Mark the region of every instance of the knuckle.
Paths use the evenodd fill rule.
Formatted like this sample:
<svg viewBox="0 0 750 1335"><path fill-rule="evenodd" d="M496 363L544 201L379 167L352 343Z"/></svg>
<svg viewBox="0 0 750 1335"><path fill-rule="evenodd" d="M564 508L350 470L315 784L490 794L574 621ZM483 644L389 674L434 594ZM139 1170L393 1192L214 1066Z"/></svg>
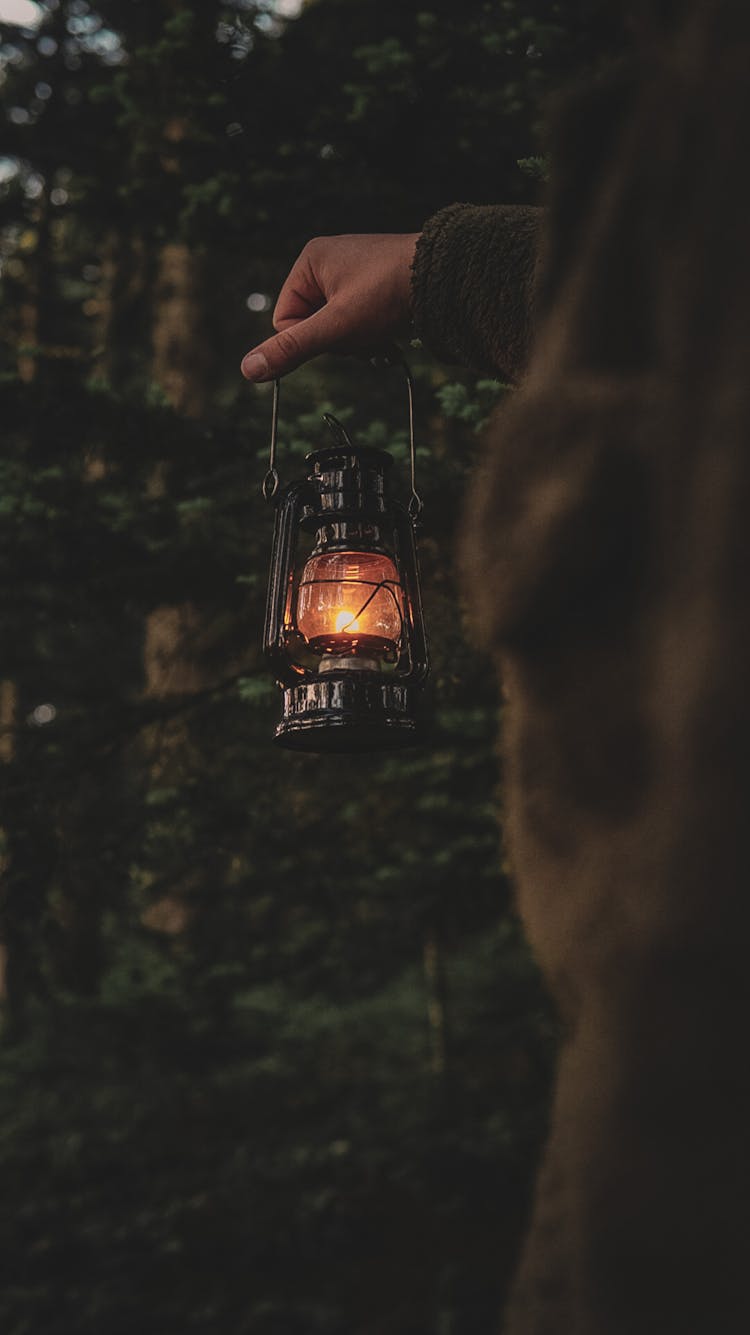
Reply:
<svg viewBox="0 0 750 1335"><path fill-rule="evenodd" d="M331 238L326 236L316 236L308 240L303 250L302 255L307 263L313 264L320 261L328 251L330 246Z"/></svg>
<svg viewBox="0 0 750 1335"><path fill-rule="evenodd" d="M303 355L302 347L299 338L293 330L284 330L279 333L276 338L276 347L280 352L285 361L291 361L300 360Z"/></svg>

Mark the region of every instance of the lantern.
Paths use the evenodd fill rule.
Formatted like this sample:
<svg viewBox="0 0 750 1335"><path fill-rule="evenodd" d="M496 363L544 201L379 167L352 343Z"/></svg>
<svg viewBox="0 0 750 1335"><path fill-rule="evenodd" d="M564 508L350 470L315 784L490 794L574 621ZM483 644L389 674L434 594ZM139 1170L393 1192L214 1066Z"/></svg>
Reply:
<svg viewBox="0 0 750 1335"><path fill-rule="evenodd" d="M392 498L390 488L391 456L383 450L355 445L340 422L329 413L323 419L331 433L331 442L307 456L308 473L279 492L275 461L280 383L275 382L270 467L263 484L264 497L277 504L263 649L282 691L282 716L275 733L278 744L297 751L350 752L399 748L420 741L416 713L417 696L429 670L419 584L415 529L422 507L414 487L413 385L407 368L412 478L412 493L408 509Z"/></svg>

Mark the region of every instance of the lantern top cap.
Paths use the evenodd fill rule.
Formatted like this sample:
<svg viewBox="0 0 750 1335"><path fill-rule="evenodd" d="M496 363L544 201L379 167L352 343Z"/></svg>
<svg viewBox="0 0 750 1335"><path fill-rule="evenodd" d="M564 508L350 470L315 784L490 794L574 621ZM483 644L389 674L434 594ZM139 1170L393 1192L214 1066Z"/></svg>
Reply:
<svg viewBox="0 0 750 1335"><path fill-rule="evenodd" d="M359 463L369 463L384 471L392 465L393 459L389 453L376 447L359 445L352 441L345 427L333 414L327 413L322 417L333 437L334 443L323 447L306 455L305 461L313 466L314 471L338 462L343 458L349 457Z"/></svg>

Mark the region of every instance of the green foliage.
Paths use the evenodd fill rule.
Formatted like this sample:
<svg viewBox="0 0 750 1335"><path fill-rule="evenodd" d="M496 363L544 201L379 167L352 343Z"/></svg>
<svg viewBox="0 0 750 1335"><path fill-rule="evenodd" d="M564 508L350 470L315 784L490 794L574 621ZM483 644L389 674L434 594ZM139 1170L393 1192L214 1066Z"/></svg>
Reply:
<svg viewBox="0 0 750 1335"><path fill-rule="evenodd" d="M519 967L519 944L503 929L466 946L455 961L455 1083L451 1089L430 1069L422 978L414 967L380 991L344 1006L323 996L294 1000L280 982L253 985L224 966L203 983L233 997L219 1030L207 1021L203 990L192 1000L177 971L143 950L113 966L105 996L95 1005L69 1004L36 1023L34 1041L6 1052L0 1079L0 1106L4 1129L0 1158L6 1194L20 1209L4 1213L0 1236L6 1256L15 1252L20 1230L24 1259L3 1299L6 1330L124 1334L136 1323L173 1335L182 1330L335 1331L374 1321L399 1330L407 1320L432 1323L434 1310L471 1330L489 1329L509 1256L502 1234L524 1199L517 1166L540 1131L529 1117L528 1092L537 1082L526 1036L536 987L528 966ZM413 1275L433 1270L439 1294L437 1308ZM493 1283L481 1283L482 1260L495 1250Z"/></svg>
<svg viewBox="0 0 750 1335"><path fill-rule="evenodd" d="M524 158L518 160L518 165L523 172L533 180L542 181L548 181L550 166L549 159L545 156L533 156Z"/></svg>
<svg viewBox="0 0 750 1335"><path fill-rule="evenodd" d="M481 431L486 425L492 410L502 399L511 387L499 381L491 379L479 379L472 387L463 382L447 383L437 389L437 398L442 412L447 419L462 422L473 427L476 432Z"/></svg>

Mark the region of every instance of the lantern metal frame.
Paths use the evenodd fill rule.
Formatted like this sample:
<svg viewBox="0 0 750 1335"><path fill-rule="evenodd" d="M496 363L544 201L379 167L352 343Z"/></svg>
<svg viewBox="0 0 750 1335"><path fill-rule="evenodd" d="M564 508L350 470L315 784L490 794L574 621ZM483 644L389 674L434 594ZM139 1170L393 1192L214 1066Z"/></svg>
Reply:
<svg viewBox="0 0 750 1335"><path fill-rule="evenodd" d="M297 751L348 752L395 749L420 742L417 697L428 675L429 663L419 578L416 530L423 508L415 486L413 383L408 366L402 362L408 389L411 478L411 496L407 507L391 497L389 480L393 457L383 450L355 445L342 425L332 414L323 415L334 441L306 456L308 474L281 489L276 465L280 388L278 380L274 382L270 461L261 492L276 510L263 644L263 650L282 692L282 715L274 738L280 746ZM400 633L395 660L386 666L355 652L343 657L330 650L314 662L297 627L297 604L301 580L298 575L300 536L316 533L316 543L305 559L338 551L382 554L393 562L399 575L402 604L391 589L399 610ZM351 620L355 620L388 581L379 581Z"/></svg>

